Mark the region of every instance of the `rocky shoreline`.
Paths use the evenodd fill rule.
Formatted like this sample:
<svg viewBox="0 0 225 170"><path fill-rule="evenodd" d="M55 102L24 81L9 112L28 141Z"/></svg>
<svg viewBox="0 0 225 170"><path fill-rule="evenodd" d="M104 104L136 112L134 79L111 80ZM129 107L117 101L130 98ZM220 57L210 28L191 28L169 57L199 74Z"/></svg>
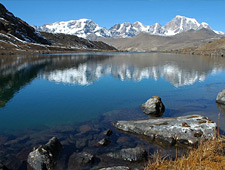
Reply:
<svg viewBox="0 0 225 170"><path fill-rule="evenodd" d="M215 136L216 123L206 117L199 115L190 115L186 116L172 118L160 117L152 117L148 119L121 121L116 121L113 125L118 129L129 133L126 135L134 134L138 138L142 136L146 137L150 141L156 143L163 143L166 147L181 146L192 146L197 145L199 141L212 140ZM131 147L127 146L119 149L115 144L110 150L108 146L113 139L114 133L119 133L108 129L101 132L96 139L100 142L92 143L93 147L99 147L99 151L96 152L103 153L99 155L89 150L85 150L72 153L68 159L68 165L67 169L84 169L93 169L92 167L103 170L128 170L133 168L138 169L144 169L145 162L148 160L148 150L140 146L135 146ZM28 165L28 169L54 169L59 165L58 159L62 159L60 155L66 148L65 142L61 140L61 142L56 137L52 137L45 145L41 145L30 152L27 161ZM109 161L114 162L115 160L114 166L103 167L98 163L101 161ZM85 134L92 129L87 125L80 127L81 134ZM77 147L84 146L85 141L76 142ZM154 100L150 100L154 102L149 104L154 107L152 103L158 103ZM156 98L162 102L160 98L154 96L153 99Z"/></svg>
<svg viewBox="0 0 225 170"><path fill-rule="evenodd" d="M15 156L11 155L8 159L22 159L21 161L11 164L7 163L3 160L1 160L0 167L4 169L15 167L20 167L20 169L42 169L46 168L53 169L100 169L105 170L144 169L149 158L148 156L165 147L165 150L170 150L167 154L173 152L175 157L175 152L178 147L180 151L184 148L184 152L179 154L181 156L186 152L186 148L192 148L192 146L197 145L199 141L209 140L213 139L216 126L216 123L206 117L198 115L192 115L173 118L159 117L151 115L149 119L145 119L146 115L141 113L139 108L139 113L134 115L128 110L123 110L118 113L119 117L111 113L115 118L106 119L102 118L96 122L88 123L74 127L61 127L38 135L39 139L35 141L33 136L27 135L23 137L17 138L10 136L4 139L4 138L0 136L0 146L3 151L10 148L12 152L18 146L23 144L25 146L21 151L17 150ZM152 102L146 102L152 106L157 105L156 100L151 100ZM224 96L223 91L218 94L220 101ZM153 149L153 145L159 146L157 149ZM153 99L159 99L159 97L154 96ZM113 128L112 123L116 127L116 129ZM223 104L219 104L217 105L224 106ZM46 144L42 143L47 140ZM163 102L161 98L159 102ZM121 120L128 120L126 121L119 121ZM129 118L126 117L130 114ZM51 136L56 136L52 138Z"/></svg>

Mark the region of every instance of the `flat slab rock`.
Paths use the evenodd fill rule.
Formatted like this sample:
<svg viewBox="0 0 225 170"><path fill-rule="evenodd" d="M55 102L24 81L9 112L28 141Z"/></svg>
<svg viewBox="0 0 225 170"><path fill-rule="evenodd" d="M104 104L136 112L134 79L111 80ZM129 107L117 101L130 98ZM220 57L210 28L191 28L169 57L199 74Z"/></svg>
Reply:
<svg viewBox="0 0 225 170"><path fill-rule="evenodd" d="M216 123L212 121L206 117L198 115L190 115L186 116L171 118L160 118L143 120L131 121L119 121L115 123L114 124L115 127L123 131L128 132L135 133L139 135L142 135L151 139L152 140L161 140L165 142L169 142L172 145L176 143L180 143L190 145L195 144L197 143L199 139L204 140L210 139L214 138Z"/></svg>

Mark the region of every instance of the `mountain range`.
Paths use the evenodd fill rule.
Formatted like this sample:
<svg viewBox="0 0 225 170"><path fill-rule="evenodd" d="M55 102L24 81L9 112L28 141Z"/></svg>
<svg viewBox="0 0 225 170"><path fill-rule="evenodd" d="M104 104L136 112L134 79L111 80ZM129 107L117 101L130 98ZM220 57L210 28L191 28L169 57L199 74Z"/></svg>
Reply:
<svg viewBox="0 0 225 170"><path fill-rule="evenodd" d="M213 41L217 39L219 39L224 36L217 34L213 31L209 29L203 28L199 30L194 30L192 29L185 32L180 33L173 36L165 36L153 35L145 33L141 33L136 36L127 38L99 38L99 40L103 41L108 44L110 44L120 50L134 51L139 52L160 51L167 51L180 49L189 48L196 48L208 42Z"/></svg>
<svg viewBox="0 0 225 170"><path fill-rule="evenodd" d="M158 22L153 25L145 25L140 22L128 23L116 24L109 29L100 26L91 20L89 19L70 20L70 21L57 22L50 24L46 24L42 26L34 26L35 30L53 33L63 33L67 34L76 35L83 38L93 39L102 38L122 38L133 37L141 33L147 33L153 35L168 36L172 36L184 32L191 30L199 30L203 28L211 30L217 34L225 34L222 32L213 30L206 22L199 23L196 19L178 15L174 18L164 26L161 26Z"/></svg>

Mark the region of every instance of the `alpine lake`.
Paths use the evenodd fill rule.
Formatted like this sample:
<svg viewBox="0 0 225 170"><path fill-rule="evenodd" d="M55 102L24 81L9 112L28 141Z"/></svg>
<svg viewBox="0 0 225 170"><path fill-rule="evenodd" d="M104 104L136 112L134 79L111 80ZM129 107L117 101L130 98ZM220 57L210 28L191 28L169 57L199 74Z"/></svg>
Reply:
<svg viewBox="0 0 225 170"><path fill-rule="evenodd" d="M139 146L145 149L148 153L149 157L155 152L173 157L178 153L182 154L184 148L170 147L157 143L136 135L122 132L113 127L113 123L119 120L131 120L148 119L149 117L140 110L140 106L147 100L153 96L160 96L165 106L163 117L174 117L195 114L205 116L216 122L220 121L220 129L223 134L225 130L225 107L216 104L216 96L225 86L225 58L221 57L196 56L191 55L148 53L73 53L69 54L31 55L0 56L0 160L10 169L27 169L26 158L33 148L46 143L53 136L57 137L64 147L55 169L98 169L106 167L123 165L132 168L143 169L147 162L131 162L107 157L107 153L125 148L132 148ZM86 152L93 154L95 158L93 164L81 165L74 165L71 156L72 154ZM106 146L99 146L97 142L106 137L104 133L107 129L111 129L114 133L108 137L110 144Z"/></svg>

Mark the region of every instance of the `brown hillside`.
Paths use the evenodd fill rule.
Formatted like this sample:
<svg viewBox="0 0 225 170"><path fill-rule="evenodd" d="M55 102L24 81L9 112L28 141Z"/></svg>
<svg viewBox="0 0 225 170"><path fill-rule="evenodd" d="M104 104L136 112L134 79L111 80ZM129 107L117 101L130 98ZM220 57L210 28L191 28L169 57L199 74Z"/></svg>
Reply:
<svg viewBox="0 0 225 170"><path fill-rule="evenodd" d="M193 47L198 47L209 41L211 41L217 39L221 37L220 35L216 34L212 31L207 29L203 29L196 31L192 30L172 36L162 36L152 35L144 33L140 33L140 34L134 37L130 38L107 39L99 39L107 43L112 45L121 50L138 51L163 51L174 50Z"/></svg>

